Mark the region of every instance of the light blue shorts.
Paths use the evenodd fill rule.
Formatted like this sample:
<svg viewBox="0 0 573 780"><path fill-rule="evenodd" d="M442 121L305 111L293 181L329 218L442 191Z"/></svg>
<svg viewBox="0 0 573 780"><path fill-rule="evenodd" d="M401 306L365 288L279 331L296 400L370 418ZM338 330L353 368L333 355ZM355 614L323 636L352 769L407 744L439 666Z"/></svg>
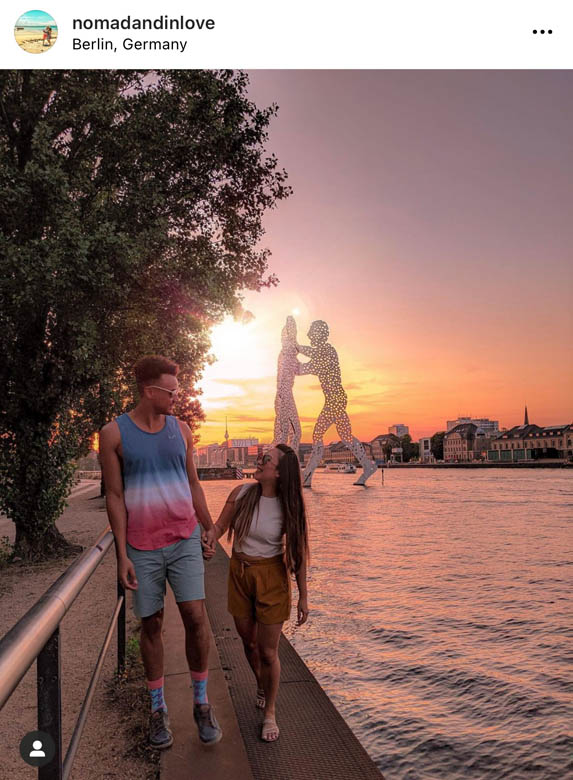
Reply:
<svg viewBox="0 0 573 780"><path fill-rule="evenodd" d="M139 550L127 544L127 554L134 566L139 589L133 591L133 608L136 615L141 618L150 616L163 608L167 579L172 589L177 603L185 601L200 600L205 598L204 583L204 564L200 539L201 531L199 523L190 537L163 548L152 550Z"/></svg>

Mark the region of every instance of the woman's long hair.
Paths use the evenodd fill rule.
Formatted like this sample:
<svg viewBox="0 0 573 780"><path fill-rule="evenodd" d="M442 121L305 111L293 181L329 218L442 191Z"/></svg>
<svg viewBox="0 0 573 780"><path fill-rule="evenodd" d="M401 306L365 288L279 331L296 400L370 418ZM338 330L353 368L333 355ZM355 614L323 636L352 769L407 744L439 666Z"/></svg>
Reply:
<svg viewBox="0 0 573 780"><path fill-rule="evenodd" d="M286 444L279 444L275 446L283 453L278 465L279 476L277 484L277 493L282 510L286 540L286 563L288 571L296 573L304 560L308 560L309 549L308 540L308 526L302 490L302 485L299 461L294 450ZM262 494L262 486L258 482L248 488L236 503L236 510L230 525L228 539L234 534L236 544L240 544L249 532L253 516Z"/></svg>

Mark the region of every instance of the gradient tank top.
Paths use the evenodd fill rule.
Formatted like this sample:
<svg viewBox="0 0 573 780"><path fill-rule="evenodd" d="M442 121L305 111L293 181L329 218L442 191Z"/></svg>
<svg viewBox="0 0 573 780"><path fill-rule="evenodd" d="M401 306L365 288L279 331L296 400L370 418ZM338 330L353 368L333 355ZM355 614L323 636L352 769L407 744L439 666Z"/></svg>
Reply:
<svg viewBox="0 0 573 780"><path fill-rule="evenodd" d="M158 549L190 537L197 524L186 467L186 447L177 420L174 416L166 415L164 428L156 433L149 433L139 428L126 413L116 419L121 434L123 465L124 498L127 511L127 542L134 548L145 550Z"/></svg>

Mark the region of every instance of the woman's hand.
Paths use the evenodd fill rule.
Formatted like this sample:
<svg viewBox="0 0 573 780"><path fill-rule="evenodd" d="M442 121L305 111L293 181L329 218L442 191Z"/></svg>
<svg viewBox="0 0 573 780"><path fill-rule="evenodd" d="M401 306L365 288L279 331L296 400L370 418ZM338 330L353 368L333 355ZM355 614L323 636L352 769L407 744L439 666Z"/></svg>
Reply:
<svg viewBox="0 0 573 780"><path fill-rule="evenodd" d="M298 601L297 608L297 620L296 625L299 626L303 624L307 621L309 613L308 602L307 597L300 596Z"/></svg>
<svg viewBox="0 0 573 780"><path fill-rule="evenodd" d="M205 544L202 540L202 555L205 560L210 560L215 555L216 549L212 546Z"/></svg>

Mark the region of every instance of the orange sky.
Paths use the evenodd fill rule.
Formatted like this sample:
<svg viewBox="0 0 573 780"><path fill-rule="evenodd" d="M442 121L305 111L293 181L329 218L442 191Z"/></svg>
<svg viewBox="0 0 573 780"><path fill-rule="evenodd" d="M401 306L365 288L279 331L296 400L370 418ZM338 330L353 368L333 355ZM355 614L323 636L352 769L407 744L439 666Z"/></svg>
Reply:
<svg viewBox="0 0 573 780"><path fill-rule="evenodd" d="M294 195L265 217L265 245L271 249L270 269L282 280L278 288L245 296L245 305L256 317L245 327L229 320L213 332L213 352L219 360L205 371L202 402L208 418L201 430L201 444L222 440L226 414L231 437L272 438L276 366L283 320L295 309L301 344L313 319L326 319L339 356L354 434L367 441L397 422L408 424L413 437L432 434L460 414L491 417L506 428L522 422L524 402L528 404L530 421L544 426L573 420L571 338L573 334L572 225L573 140L572 72L410 72L263 71L251 73L251 97L261 106L277 101L280 111L272 126L268 146L288 172ZM323 400L316 378L299 377L294 388L306 442ZM338 438L332 428L325 441Z"/></svg>

